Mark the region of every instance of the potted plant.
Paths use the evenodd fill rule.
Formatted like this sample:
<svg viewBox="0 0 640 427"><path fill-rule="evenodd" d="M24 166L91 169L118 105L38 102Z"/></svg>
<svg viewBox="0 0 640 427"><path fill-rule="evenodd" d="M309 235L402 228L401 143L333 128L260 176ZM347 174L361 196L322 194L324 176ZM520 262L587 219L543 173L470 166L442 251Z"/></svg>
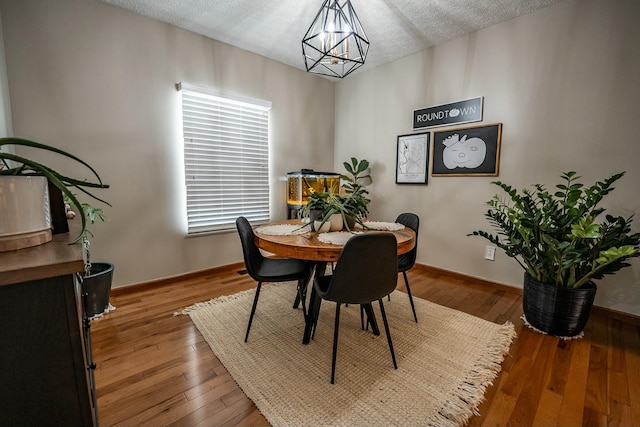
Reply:
<svg viewBox="0 0 640 427"><path fill-rule="evenodd" d="M80 212L82 225L80 233L73 243L80 240L86 231L86 217L81 204L71 190L76 189L86 194L92 198L108 205L108 203L91 193L88 189L101 189L108 188L108 185L103 184L101 178L90 165L76 156L55 147L25 139L13 137L0 138L0 177L24 177L29 178L40 177L45 178L77 207ZM29 148L57 154L75 161L88 169L96 182L83 179L78 179L67 176L42 163L23 156L4 151L2 147L16 147L16 146ZM43 206L42 212L46 212Z"/></svg>
<svg viewBox="0 0 640 427"><path fill-rule="evenodd" d="M311 191L307 198L307 203L302 207L301 212L302 217L309 218L311 222L315 221L327 208L328 203L327 201L331 193L325 192Z"/></svg>
<svg viewBox="0 0 640 427"><path fill-rule="evenodd" d="M87 203L80 203L73 190L78 190L94 199L109 205L110 204L91 193L88 189L105 189L109 186L104 184L98 174L88 163L69 153L54 147L33 141L20 138L8 137L0 139L0 149L4 146L17 146L54 153L70 159L80 164L88 169L96 182L69 177L40 162L35 161L29 158L0 150L0 180L21 178L26 179L41 179L46 180L59 190L66 201L77 209L81 220L81 229L79 234L72 243L82 241L87 259L83 281L84 291L87 295L85 303L87 317L93 317L103 305L105 288L107 297L107 305L111 286L111 280L113 272L113 265L106 263L95 263L91 264L88 237L91 233L87 227L87 221L93 224L97 219L104 220L102 208L96 208ZM38 200L42 204L38 209L43 215L48 209L47 200ZM19 195L18 199L27 198L31 195L27 193ZM14 208L8 206L2 208L9 210Z"/></svg>
<svg viewBox="0 0 640 427"><path fill-rule="evenodd" d="M503 190L507 195L495 195L487 204L490 208L485 215L499 233L494 235L484 231L475 231L469 235L481 236L503 250L507 256L515 259L525 271L523 293L523 308L526 321L535 328L551 335L572 337L581 333L587 322L597 288L594 281L614 273L627 266L630 258L639 256L640 233L631 233L632 217L626 218L607 215L598 220L606 209L598 206L603 198L614 189L612 185L624 176L624 171L587 187L580 183L576 171L561 174L562 182L556 186L557 190L549 191L541 184L535 184L532 189L517 190L500 181L491 182Z"/></svg>
<svg viewBox="0 0 640 427"><path fill-rule="evenodd" d="M342 196L328 192L313 192L308 195L307 204L302 209L302 213L303 217L308 218L313 230L317 232L335 231L343 228L342 227ZM338 225L338 216L341 222ZM332 226L332 216L334 216Z"/></svg>
<svg viewBox="0 0 640 427"><path fill-rule="evenodd" d="M345 189L345 194L349 197L345 201L346 210L352 214L350 215L360 223L365 219L368 213L368 205L371 200L367 197L368 193L366 186L371 183L372 179L370 174L369 163L366 159L359 160L352 156L351 163L343 161L343 165L348 174L342 174L340 178L344 181L341 187ZM356 225L354 221L349 221L350 226Z"/></svg>
<svg viewBox="0 0 640 427"><path fill-rule="evenodd" d="M368 192L363 183L371 180L369 169L369 162L365 160L358 161L358 159L351 157L351 163L345 162L343 164L349 175L340 175L343 181L344 195L327 192L311 192L307 199L307 203L301 210L302 216L309 219L315 231L321 230L326 223L333 220L333 225L329 227L332 231L341 230L343 226L349 230L357 223L365 227L363 222L366 217L370 200L367 196Z"/></svg>
<svg viewBox="0 0 640 427"><path fill-rule="evenodd" d="M83 277L83 285L85 296L85 310L87 317L92 318L99 317L114 309L110 304L110 294L115 266L111 263L105 262L92 262L89 237L93 237L93 234L89 228L86 228L81 237L85 255L85 269ZM94 224L98 220L104 222L106 217L102 208L96 207L88 203L82 203L80 206L85 215L86 219L90 224ZM71 208L76 206L70 199L66 198L65 201L69 209L67 213L68 217L72 218L76 215Z"/></svg>

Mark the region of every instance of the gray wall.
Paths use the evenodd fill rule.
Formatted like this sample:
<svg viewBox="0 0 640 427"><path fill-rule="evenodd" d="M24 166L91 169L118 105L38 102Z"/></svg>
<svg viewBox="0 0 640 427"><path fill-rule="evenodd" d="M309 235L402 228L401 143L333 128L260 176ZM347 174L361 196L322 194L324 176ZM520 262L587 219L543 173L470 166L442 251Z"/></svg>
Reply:
<svg viewBox="0 0 640 427"><path fill-rule="evenodd" d="M4 44L2 38L1 13L0 16L0 136L12 136L11 109L6 69L4 49ZM0 150L4 151L6 146L2 146Z"/></svg>
<svg viewBox="0 0 640 427"><path fill-rule="evenodd" d="M272 213L274 220L286 217L285 182L278 179L290 171L305 167L330 171L333 166L334 97L333 83L285 65L95 0L11 0L0 1L15 135L51 144L70 151L86 160L97 169L111 188L101 193L114 207L105 209L109 222L90 227L95 236L91 241L93 259L113 262L116 266L114 287L242 261L237 232L187 238L182 157L180 96L173 86L180 81L208 85L249 97L271 101L271 165Z"/></svg>
<svg viewBox="0 0 640 427"><path fill-rule="evenodd" d="M589 183L625 169L628 173L606 203L613 214L629 215L640 212L638 135L640 131L636 102L640 97L640 28L640 3L633 0L569 0L335 83L171 26L92 0L0 0L14 133L69 149L95 165L112 188L104 194L112 203L108 223L95 226L92 246L95 257L116 263L116 287L240 261L241 253L235 232L185 239L183 188L180 159L179 95L172 86L182 80L205 84L272 101L273 219L285 218L285 187L279 176L301 167L342 171L342 162L353 155L373 162L372 218L392 221L400 211L416 211L422 218L418 262L515 286L521 286L522 270L499 252L495 262L483 261L485 241L465 235L476 228L488 229L484 204L496 191L487 177L429 177L428 186L400 186L395 184L396 135L410 133L412 109L478 96L485 96L484 123L504 123L499 179L520 187L539 182L553 185L562 171L577 169ZM635 259L633 267L601 282L596 304L640 315L640 265Z"/></svg>
<svg viewBox="0 0 640 427"><path fill-rule="evenodd" d="M577 170L589 184L620 171L628 171L604 204L610 213L625 216L636 215L634 230L640 232L640 143L640 118L637 105L640 98L640 2L633 0L570 0L452 41L338 83L336 94L336 163L352 155L368 158L373 164L373 191L372 216L389 220L402 211L414 211L422 216L418 262L515 286L521 286L523 272L513 260L498 251L495 262L483 260L486 240L465 235L476 229L492 230L483 215L486 210L485 202L499 189L489 183L496 178L520 188L539 182L553 188L563 171ZM428 186L404 186L395 184L396 137L412 131L412 110L428 106L470 98L484 95L484 124L503 122L502 148L499 177L429 177ZM633 267L600 281L596 304L640 315L640 260L633 259Z"/></svg>

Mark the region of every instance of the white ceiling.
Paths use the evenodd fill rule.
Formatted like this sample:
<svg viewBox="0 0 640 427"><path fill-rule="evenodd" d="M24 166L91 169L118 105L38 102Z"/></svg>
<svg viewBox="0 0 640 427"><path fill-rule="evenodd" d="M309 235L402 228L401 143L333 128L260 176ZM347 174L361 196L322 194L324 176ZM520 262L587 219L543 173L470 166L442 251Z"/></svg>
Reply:
<svg viewBox="0 0 640 427"><path fill-rule="evenodd" d="M324 0L101 0L107 3L122 7L143 15L163 21L304 70L301 43L302 38L321 7ZM370 47L365 65L354 74L395 60L461 36L551 5L562 0L350 0L370 41Z"/></svg>

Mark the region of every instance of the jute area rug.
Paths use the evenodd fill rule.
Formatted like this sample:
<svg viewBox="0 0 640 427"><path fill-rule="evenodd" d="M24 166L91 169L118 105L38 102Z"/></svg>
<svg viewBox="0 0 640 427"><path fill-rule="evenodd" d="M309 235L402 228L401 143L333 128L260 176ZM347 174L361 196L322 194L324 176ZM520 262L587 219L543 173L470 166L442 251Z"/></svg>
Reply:
<svg viewBox="0 0 640 427"><path fill-rule="evenodd" d="M296 283L263 284L248 343L243 342L255 289L198 303L181 312L189 315L216 355L242 389L273 426L462 426L475 413L487 387L500 371L502 361L515 335L513 324L499 325L414 297L419 324L414 321L407 295L396 290L391 296L391 301L384 300L399 369L393 368L378 304L373 304L381 333L379 337L361 329L359 306L350 305L341 309L335 385L330 384L330 380L335 302L323 301L315 336L309 345L302 345L304 323L301 309L292 309Z"/></svg>

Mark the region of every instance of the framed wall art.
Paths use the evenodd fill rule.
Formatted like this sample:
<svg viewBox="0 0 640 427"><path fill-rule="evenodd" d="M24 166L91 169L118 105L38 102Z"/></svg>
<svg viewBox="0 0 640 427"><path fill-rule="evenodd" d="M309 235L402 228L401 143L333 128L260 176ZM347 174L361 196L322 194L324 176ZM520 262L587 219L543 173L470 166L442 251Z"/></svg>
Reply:
<svg viewBox="0 0 640 427"><path fill-rule="evenodd" d="M481 176L497 176L499 172L499 163L502 128L502 123L497 123L480 126L452 129L434 132L432 156L432 176L466 176L470 175Z"/></svg>
<svg viewBox="0 0 640 427"><path fill-rule="evenodd" d="M430 132L402 135L397 137L396 184L426 184L428 177L428 171L430 147L429 148L430 136Z"/></svg>

